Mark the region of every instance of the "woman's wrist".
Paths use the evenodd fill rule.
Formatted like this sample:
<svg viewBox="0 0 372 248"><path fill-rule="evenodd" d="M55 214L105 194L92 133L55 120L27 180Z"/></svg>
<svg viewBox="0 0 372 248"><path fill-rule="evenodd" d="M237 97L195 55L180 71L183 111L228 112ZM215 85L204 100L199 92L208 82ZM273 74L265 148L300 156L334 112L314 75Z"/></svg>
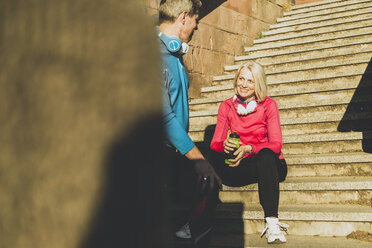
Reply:
<svg viewBox="0 0 372 248"><path fill-rule="evenodd" d="M245 152L247 153L251 153L253 149L252 145L245 145Z"/></svg>

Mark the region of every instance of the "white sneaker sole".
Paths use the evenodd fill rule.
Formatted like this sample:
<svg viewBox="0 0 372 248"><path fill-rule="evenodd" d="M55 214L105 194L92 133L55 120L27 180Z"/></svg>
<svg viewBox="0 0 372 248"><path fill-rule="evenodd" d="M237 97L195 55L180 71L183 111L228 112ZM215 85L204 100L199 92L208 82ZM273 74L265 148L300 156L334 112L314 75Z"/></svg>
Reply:
<svg viewBox="0 0 372 248"><path fill-rule="evenodd" d="M286 243L286 241L282 241L279 239L274 239L276 240L269 242L268 240L267 243L270 244L279 244Z"/></svg>

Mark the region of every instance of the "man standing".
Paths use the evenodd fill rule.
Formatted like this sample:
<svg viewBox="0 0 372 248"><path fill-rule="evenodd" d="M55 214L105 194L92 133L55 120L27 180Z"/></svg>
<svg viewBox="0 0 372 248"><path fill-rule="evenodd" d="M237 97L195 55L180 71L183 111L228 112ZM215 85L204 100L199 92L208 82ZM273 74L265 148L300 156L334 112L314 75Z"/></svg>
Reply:
<svg viewBox="0 0 372 248"><path fill-rule="evenodd" d="M205 235L211 230L210 225L203 226L200 221L203 211L207 206L200 204L202 198L212 192L216 192L216 188L221 186L221 181L211 165L205 158L187 134L189 121L188 96L188 90L189 84L182 57L187 52L188 48L187 42L191 40L193 33L197 28L199 13L202 4L200 0L162 0L159 7L159 25L157 30L160 41L161 56L163 64L162 69L163 77L164 123L167 136L166 142L168 153L171 158L170 166L174 168L182 166L181 164L185 164L190 167L193 165L197 180L198 191L203 196L197 199L196 209L191 215L188 223L175 233L177 237L191 239L196 243L200 240L201 236ZM187 177L184 185L194 181L183 173L183 180Z"/></svg>

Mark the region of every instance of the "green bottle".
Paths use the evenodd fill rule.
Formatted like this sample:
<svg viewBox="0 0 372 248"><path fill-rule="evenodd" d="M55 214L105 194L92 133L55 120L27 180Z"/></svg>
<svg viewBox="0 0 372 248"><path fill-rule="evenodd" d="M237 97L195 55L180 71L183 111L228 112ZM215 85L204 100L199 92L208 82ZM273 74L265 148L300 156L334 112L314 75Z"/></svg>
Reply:
<svg viewBox="0 0 372 248"><path fill-rule="evenodd" d="M232 164L234 164L227 159L233 159L237 157L233 154L237 149L238 149L240 145L239 144L240 137L236 132L229 134L229 139L230 139L236 142L236 146L233 151L230 151L227 155L226 160L225 158L225 163L230 165Z"/></svg>

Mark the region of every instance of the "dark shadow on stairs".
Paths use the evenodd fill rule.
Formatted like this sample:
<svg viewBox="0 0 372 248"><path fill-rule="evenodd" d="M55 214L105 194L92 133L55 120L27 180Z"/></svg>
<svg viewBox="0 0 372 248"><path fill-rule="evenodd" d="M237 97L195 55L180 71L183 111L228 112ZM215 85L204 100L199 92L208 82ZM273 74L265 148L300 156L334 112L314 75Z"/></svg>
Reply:
<svg viewBox="0 0 372 248"><path fill-rule="evenodd" d="M362 145L363 151L368 153L372 153L372 60L371 58L359 84L356 89L354 94L345 112L343 117L338 126L338 131L343 132L362 132L363 136Z"/></svg>
<svg viewBox="0 0 372 248"><path fill-rule="evenodd" d="M217 247L220 248L244 248L244 224L242 219L244 208L244 204L241 202L230 202L228 203L220 203L217 208L215 229L213 234L211 240L209 248ZM210 149L210 145L216 126L217 125L209 125L205 130L204 137L203 141L196 144L205 157L213 164L215 160L221 161L223 158L223 154L214 151Z"/></svg>

